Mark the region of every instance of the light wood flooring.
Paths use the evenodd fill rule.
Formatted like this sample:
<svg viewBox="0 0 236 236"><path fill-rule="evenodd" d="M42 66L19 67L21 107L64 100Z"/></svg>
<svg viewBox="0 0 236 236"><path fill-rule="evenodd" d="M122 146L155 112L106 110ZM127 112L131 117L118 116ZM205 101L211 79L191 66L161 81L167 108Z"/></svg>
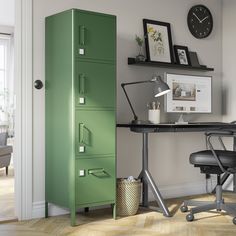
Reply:
<svg viewBox="0 0 236 236"><path fill-rule="evenodd" d="M14 171L13 167L9 167L9 172L7 177L5 173L5 168L1 168L0 171L0 222L15 219L14 208Z"/></svg>
<svg viewBox="0 0 236 236"><path fill-rule="evenodd" d="M196 220L193 222L186 222L185 218L186 214L180 212L179 208L184 198L180 199L167 200L169 208L174 215L173 217L167 218L161 214L156 212L144 209L140 209L137 215L128 217L123 217L113 221L111 209L103 209L91 211L87 213L80 213L77 215L78 223L78 227L71 227L70 222L69 215L58 216L45 219L38 219L27 221L4 224L0 224L0 236L46 236L50 235L91 236L131 236L135 235L140 236L190 236L236 236L236 225L233 225L231 216L229 216L224 213L213 213L215 212L200 213L195 216ZM214 198L208 195L196 196L193 198L200 200L213 200ZM225 201L236 202L236 196L226 193Z"/></svg>

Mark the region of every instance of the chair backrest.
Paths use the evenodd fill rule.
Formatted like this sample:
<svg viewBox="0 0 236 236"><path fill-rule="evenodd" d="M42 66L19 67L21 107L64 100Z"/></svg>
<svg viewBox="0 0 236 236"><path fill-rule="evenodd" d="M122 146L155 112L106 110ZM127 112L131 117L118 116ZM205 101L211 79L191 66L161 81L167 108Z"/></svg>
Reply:
<svg viewBox="0 0 236 236"><path fill-rule="evenodd" d="M7 136L8 136L7 132L2 132L4 133L0 133L0 146L6 146L7 144Z"/></svg>

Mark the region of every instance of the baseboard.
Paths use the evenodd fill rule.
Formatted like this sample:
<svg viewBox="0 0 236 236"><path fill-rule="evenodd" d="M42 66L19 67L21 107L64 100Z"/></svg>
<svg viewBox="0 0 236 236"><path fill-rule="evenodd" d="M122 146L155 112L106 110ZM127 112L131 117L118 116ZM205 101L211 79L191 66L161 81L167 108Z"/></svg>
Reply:
<svg viewBox="0 0 236 236"><path fill-rule="evenodd" d="M41 202L35 202L33 203L32 212L32 218L41 218L45 217L45 202L43 201L39 201ZM49 216L53 216L60 215L68 214L69 212L69 210L64 208L62 208L52 204L49 204Z"/></svg>
<svg viewBox="0 0 236 236"><path fill-rule="evenodd" d="M32 218L41 218L45 217L45 202L43 201L39 202L37 202L33 203L32 214ZM68 214L70 213L69 209L63 208L50 203L49 204L48 215L51 216L63 215ZM101 209L108 208L111 206L109 205L102 205L100 206L92 207L89 209ZM80 209L78 209L77 212L81 212L85 209L82 208Z"/></svg>
<svg viewBox="0 0 236 236"><path fill-rule="evenodd" d="M192 195L202 194L206 193L206 181L205 180L201 181L192 183L185 183L176 185L160 186L159 189L164 199L180 197ZM32 218L41 218L45 216L45 202L41 201L42 202L35 202L33 203L32 212ZM52 204L49 204L49 216L53 216L67 214L69 213L69 210L64 208L59 207ZM153 201L154 199L152 192L149 190L150 191L149 196L149 201ZM215 180L212 180L212 186L215 186ZM105 208L108 206L98 206L100 207L95 207L98 208Z"/></svg>
<svg viewBox="0 0 236 236"><path fill-rule="evenodd" d="M206 181L204 180L202 181L195 182L189 183L185 183L181 184L164 186L160 186L159 189L164 199L174 198L193 195L202 194L206 193ZM154 199L154 197L150 189L149 190L149 201L153 201ZM216 183L214 179L212 179L212 186L214 187Z"/></svg>

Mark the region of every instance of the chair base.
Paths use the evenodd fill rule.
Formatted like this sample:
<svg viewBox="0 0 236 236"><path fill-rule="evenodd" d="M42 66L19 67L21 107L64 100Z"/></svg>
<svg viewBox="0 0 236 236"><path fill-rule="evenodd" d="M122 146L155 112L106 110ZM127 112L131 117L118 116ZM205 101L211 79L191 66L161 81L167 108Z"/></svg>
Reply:
<svg viewBox="0 0 236 236"><path fill-rule="evenodd" d="M188 210L188 206L196 206L190 209L190 213L186 216L186 220L189 221L193 221L194 219L194 214L207 211L213 210L222 211L222 210L231 215L235 218L233 218L233 222L236 226L236 203L225 203L223 198L222 195L222 187L221 185L217 185L216 188L216 199L214 202L210 201L193 201L195 200L184 201L184 202L180 209L181 209L182 212L187 212Z"/></svg>

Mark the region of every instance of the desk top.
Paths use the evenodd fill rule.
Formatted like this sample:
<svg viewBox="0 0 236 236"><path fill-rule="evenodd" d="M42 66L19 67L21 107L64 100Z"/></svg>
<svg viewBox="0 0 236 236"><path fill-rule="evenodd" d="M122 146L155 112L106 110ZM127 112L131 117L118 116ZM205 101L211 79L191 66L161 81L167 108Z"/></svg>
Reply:
<svg viewBox="0 0 236 236"><path fill-rule="evenodd" d="M142 133L147 132L147 133L156 132L200 132L209 130L224 129L235 129L236 131L236 124L220 122L191 122L187 124L163 123L157 124L139 124L123 123L119 123L116 125L117 127L130 128L131 131L136 132Z"/></svg>

